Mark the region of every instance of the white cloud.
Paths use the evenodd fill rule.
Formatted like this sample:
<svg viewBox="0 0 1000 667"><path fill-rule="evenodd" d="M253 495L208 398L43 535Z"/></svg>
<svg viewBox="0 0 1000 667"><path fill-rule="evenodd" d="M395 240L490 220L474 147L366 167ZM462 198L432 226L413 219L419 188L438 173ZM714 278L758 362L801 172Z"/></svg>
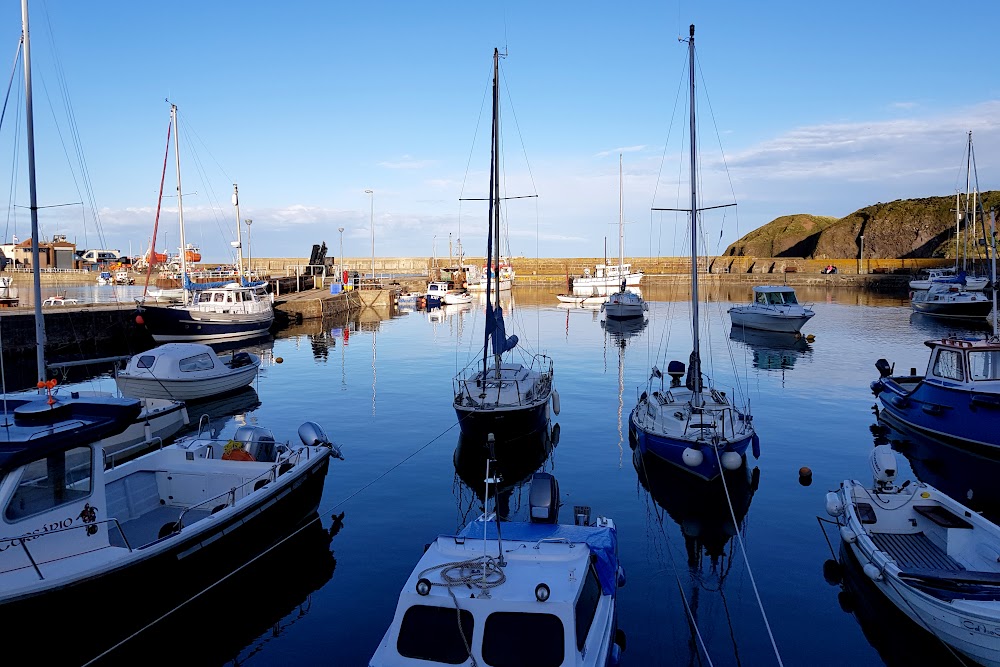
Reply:
<svg viewBox="0 0 1000 667"><path fill-rule="evenodd" d="M378 166L389 169L399 170L400 169L404 170L409 169L424 169L435 165L437 161L431 160L418 160L409 155L405 155L397 159L379 162Z"/></svg>
<svg viewBox="0 0 1000 667"><path fill-rule="evenodd" d="M616 148L599 152L594 157L605 157L621 153L633 153L642 151L646 149L646 145L637 145L633 146Z"/></svg>

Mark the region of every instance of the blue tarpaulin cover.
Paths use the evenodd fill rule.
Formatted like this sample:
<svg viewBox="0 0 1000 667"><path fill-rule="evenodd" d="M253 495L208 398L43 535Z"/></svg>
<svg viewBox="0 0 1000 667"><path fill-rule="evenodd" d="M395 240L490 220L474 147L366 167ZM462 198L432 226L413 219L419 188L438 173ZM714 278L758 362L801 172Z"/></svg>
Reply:
<svg viewBox="0 0 1000 667"><path fill-rule="evenodd" d="M529 542L536 542L543 539L562 538L572 543L586 543L592 553L597 556L596 569L604 594L613 595L617 585L617 538L615 529L587 526L514 522L502 522L501 527L501 536L503 540L513 540ZM475 521L465 526L458 535L466 538L496 540L496 522Z"/></svg>

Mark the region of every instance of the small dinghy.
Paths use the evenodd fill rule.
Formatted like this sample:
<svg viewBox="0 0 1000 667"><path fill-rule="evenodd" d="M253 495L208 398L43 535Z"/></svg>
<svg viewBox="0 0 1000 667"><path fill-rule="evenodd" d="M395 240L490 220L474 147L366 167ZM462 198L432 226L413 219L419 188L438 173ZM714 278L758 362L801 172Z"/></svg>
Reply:
<svg viewBox="0 0 1000 667"><path fill-rule="evenodd" d="M116 382L122 395L140 398L160 398L189 401L209 398L238 390L250 384L256 376L261 362L259 355L246 352L237 352L221 357L208 345L197 343L168 343L131 357L125 369L116 374Z"/></svg>
<svg viewBox="0 0 1000 667"><path fill-rule="evenodd" d="M547 473L533 473L530 490L530 522L497 522L495 514L484 515L455 535L444 535L428 545L401 592L394 619L370 662L370 667L405 665L532 665L537 667L618 665L624 646L624 634L617 628L616 591L625 581L618 559L616 527L611 519L600 517L591 522L589 507L575 507L575 524L558 524L559 498L557 480ZM486 483L497 488L498 479L491 479L488 462Z"/></svg>
<svg viewBox="0 0 1000 667"><path fill-rule="evenodd" d="M906 482L899 486L895 485L896 459L890 445L877 445L871 455L874 483L871 489L856 481L846 480L838 490L826 495L826 511L836 519L843 540L866 574L888 599L920 626L932 633L948 646L982 665L1000 666L1000 536L1000 527L927 484Z"/></svg>

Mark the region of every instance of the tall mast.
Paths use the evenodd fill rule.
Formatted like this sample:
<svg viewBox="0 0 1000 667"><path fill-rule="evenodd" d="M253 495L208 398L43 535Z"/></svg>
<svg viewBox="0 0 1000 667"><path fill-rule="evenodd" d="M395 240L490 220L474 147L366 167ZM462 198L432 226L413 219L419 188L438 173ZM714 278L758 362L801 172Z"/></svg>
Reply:
<svg viewBox="0 0 1000 667"><path fill-rule="evenodd" d="M990 239L989 246L991 250L991 276L993 287L991 290L992 306L991 316L992 322L992 328L994 337L998 336L997 291L995 284L996 282L996 263L997 257L995 219L995 209L991 207L990 214Z"/></svg>
<svg viewBox="0 0 1000 667"><path fill-rule="evenodd" d="M232 196L232 201L235 208L237 239L236 243L237 255L237 264L239 280L238 281L241 286L243 282L242 247L241 238L241 230L238 193L238 186L234 182L234 192Z"/></svg>
<svg viewBox="0 0 1000 667"><path fill-rule="evenodd" d="M38 211L37 202L34 145L33 116L28 10L27 0L22 0L22 18L24 61L26 120L29 190L29 198L31 226L31 242L36 349L37 374L40 381L46 379L45 348L46 336L41 297Z"/></svg>
<svg viewBox="0 0 1000 667"><path fill-rule="evenodd" d="M619 232L619 273L618 278L621 279L623 274L624 255L623 244L623 178L622 155L620 152L620 209Z"/></svg>
<svg viewBox="0 0 1000 667"><path fill-rule="evenodd" d="M963 271L967 269L968 238L968 219L969 215L968 211L970 198L971 178L971 163L972 141L972 132L968 131L968 136L967 161L967 185L966 198L965 225L962 236L963 240L963 248L962 267Z"/></svg>
<svg viewBox="0 0 1000 667"><path fill-rule="evenodd" d="M491 198L495 208L494 221L494 247L495 259L494 268L495 272L494 279L496 303L498 309L500 305L500 235L501 217L499 187L499 91L498 72L499 54L495 47L494 62L493 137L492 153L493 157L493 173ZM501 378L501 354L494 348L494 361L497 379Z"/></svg>
<svg viewBox="0 0 1000 667"><path fill-rule="evenodd" d="M494 51L493 106L489 195L488 228L486 262L486 310L488 318L493 314L491 300L491 267L493 252L493 238L495 221L494 216L498 209L495 195L496 183L498 178L496 166L498 138L497 140L498 126L497 108L499 99L498 82L498 51L496 47ZM483 375L484 379L487 369L488 349L492 332L488 325L485 330L483 365ZM495 355L496 360L499 361L499 355ZM497 371L499 374L499 363L497 363ZM499 302L499 292L496 298Z"/></svg>
<svg viewBox="0 0 1000 667"><path fill-rule="evenodd" d="M693 350L691 355L688 372L687 386L692 392L694 406L701 405L701 391L702 387L700 367L699 321L697 269L698 265L697 238L697 217L698 213L696 188L697 178L695 92L695 45L694 38L695 26L691 23L689 39L690 126L690 165L691 205L690 209L691 261L691 301Z"/></svg>
<svg viewBox="0 0 1000 667"><path fill-rule="evenodd" d="M171 118L174 128L175 157L176 169L176 185L180 234L180 255L181 277L182 286L184 295L183 300L184 305L187 305L189 296L186 285L187 281L187 266L186 253L185 230L183 215L181 176L179 150L179 135L176 105L171 104Z"/></svg>

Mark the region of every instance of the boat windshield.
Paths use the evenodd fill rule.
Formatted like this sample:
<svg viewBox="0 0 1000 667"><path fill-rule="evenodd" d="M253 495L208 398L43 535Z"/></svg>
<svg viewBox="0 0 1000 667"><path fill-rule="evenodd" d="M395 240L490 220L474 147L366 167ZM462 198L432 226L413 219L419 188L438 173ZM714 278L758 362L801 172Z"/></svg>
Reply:
<svg viewBox="0 0 1000 667"><path fill-rule="evenodd" d="M984 351L976 351L968 353L970 374L973 380L1000 380L1000 350L988 350Z"/></svg>
<svg viewBox="0 0 1000 667"><path fill-rule="evenodd" d="M558 616L546 613L494 612L487 617L483 634L482 655L485 662L493 667L518 667L529 664L538 667L557 667L563 664L565 655L563 623ZM452 624L456 626L453 613ZM511 641L515 636L519 641Z"/></svg>
<svg viewBox="0 0 1000 667"><path fill-rule="evenodd" d="M51 510L61 506L81 500L92 493L92 458L90 446L84 446L49 454L30 463L24 467L20 480L4 512L4 517L7 522L13 522Z"/></svg>
<svg viewBox="0 0 1000 667"><path fill-rule="evenodd" d="M473 637L474 621L473 615L464 609L457 613L453 607L442 607L426 605L415 605L407 609L401 623L396 648L403 657L439 663L456 665L465 663L469 657L464 637Z"/></svg>
<svg viewBox="0 0 1000 667"><path fill-rule="evenodd" d="M769 305L798 304L794 292L760 292L757 296L757 303Z"/></svg>

